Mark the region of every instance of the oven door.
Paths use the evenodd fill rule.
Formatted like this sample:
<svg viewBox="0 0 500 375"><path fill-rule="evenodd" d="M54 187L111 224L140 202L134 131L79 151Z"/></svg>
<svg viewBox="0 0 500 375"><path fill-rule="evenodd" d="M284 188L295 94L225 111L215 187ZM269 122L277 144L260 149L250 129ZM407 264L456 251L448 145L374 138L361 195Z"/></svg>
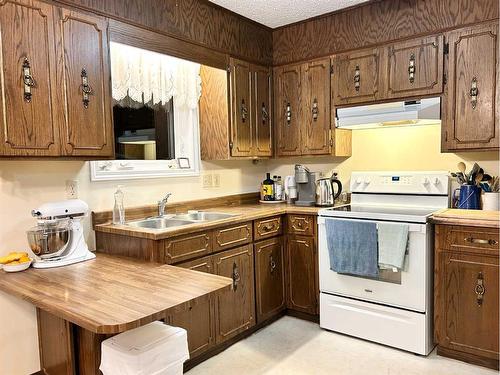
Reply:
<svg viewBox="0 0 500 375"><path fill-rule="evenodd" d="M392 270L383 270L376 279L336 273L330 269L330 263L325 225L325 220L335 220L340 218L318 217L319 253L319 267L320 291L324 293L354 298L386 305L394 306L420 312L427 312L430 302L429 298L432 285L432 274L431 270L432 258L432 226L428 224L409 223L409 244L404 269L396 272ZM345 219L340 220L360 221L360 219ZM367 220L373 222L377 221Z"/></svg>

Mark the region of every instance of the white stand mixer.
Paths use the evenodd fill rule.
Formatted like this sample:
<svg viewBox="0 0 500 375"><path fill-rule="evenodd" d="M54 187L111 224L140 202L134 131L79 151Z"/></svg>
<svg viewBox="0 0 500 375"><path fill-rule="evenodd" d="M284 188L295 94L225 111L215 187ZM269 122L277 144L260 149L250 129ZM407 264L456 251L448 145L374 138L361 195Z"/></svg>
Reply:
<svg viewBox="0 0 500 375"><path fill-rule="evenodd" d="M49 268L63 266L95 258L95 254L89 251L88 247L85 240L81 221L87 214L89 210L88 206L84 201L76 199L46 203L37 208L32 211L32 216L38 219L38 225L27 232L28 239L31 249L35 255L34 268Z"/></svg>

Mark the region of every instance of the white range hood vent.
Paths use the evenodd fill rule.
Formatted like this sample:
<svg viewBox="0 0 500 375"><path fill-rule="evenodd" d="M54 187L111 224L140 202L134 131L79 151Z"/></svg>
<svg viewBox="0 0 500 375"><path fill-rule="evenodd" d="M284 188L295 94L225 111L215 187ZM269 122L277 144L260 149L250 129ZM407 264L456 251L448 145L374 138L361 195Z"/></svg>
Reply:
<svg viewBox="0 0 500 375"><path fill-rule="evenodd" d="M441 114L440 106L441 102L441 97L423 99L410 101L403 101L379 104L342 108L336 109L336 127L346 129L362 129L387 127L396 126L407 126L430 125L440 124Z"/></svg>

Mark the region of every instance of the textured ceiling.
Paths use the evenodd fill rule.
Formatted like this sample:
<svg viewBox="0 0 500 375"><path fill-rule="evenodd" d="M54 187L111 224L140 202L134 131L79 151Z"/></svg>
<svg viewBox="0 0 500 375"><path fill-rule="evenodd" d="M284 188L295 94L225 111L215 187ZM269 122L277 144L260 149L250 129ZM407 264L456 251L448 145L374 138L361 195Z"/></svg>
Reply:
<svg viewBox="0 0 500 375"><path fill-rule="evenodd" d="M234 12L272 28L274 28L306 19L368 1L366 0L210 0L210 1Z"/></svg>

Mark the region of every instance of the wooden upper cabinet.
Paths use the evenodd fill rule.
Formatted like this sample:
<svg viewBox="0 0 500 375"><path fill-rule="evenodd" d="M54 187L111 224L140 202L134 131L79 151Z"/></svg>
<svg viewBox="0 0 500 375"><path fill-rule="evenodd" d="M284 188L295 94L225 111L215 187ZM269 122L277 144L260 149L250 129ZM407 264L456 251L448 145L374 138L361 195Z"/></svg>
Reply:
<svg viewBox="0 0 500 375"><path fill-rule="evenodd" d="M332 90L332 100L335 105L343 105L347 104L374 101L380 98L382 90L381 85L381 71L380 50L376 48L335 55L333 59Z"/></svg>
<svg viewBox="0 0 500 375"><path fill-rule="evenodd" d="M110 87L110 75L107 28L107 20L101 17L62 9L60 15L59 25L60 41L60 55L62 59L62 87L64 91L64 103L65 117L62 132L63 145L65 154L77 156L113 156L113 130L111 116Z"/></svg>
<svg viewBox="0 0 500 375"><path fill-rule="evenodd" d="M230 77L231 81L231 116L232 120L231 133L232 144L231 151L231 156L252 156L253 148L252 119L253 114L251 110L251 79L250 64L241 60L231 59L231 73Z"/></svg>
<svg viewBox="0 0 500 375"><path fill-rule="evenodd" d="M302 154L313 155L323 155L331 153L330 118L330 76L331 72L330 59L326 59L310 62L303 65L303 102L304 106L303 119L303 131L302 136L303 142Z"/></svg>
<svg viewBox="0 0 500 375"><path fill-rule="evenodd" d="M446 33L446 38L449 48L446 65L447 71L447 88L444 98L444 110L442 123L443 137L443 149L450 151L482 149L497 149L499 145L499 122L500 112L499 105L500 97L498 85L499 78L498 44L498 22L470 27Z"/></svg>
<svg viewBox="0 0 500 375"><path fill-rule="evenodd" d="M272 156L272 122L271 115L272 111L271 100L271 72L268 67L258 66L252 66L252 83L253 93L252 97L253 101L252 104L254 136L254 156L259 156L268 157Z"/></svg>
<svg viewBox="0 0 500 375"><path fill-rule="evenodd" d="M388 63L387 68L387 98L396 98L411 97L434 94L441 94L443 90L443 36L439 35L396 43L385 48Z"/></svg>
<svg viewBox="0 0 500 375"><path fill-rule="evenodd" d="M301 96L301 65L293 65L282 67L275 69L275 105L276 151L277 156L296 156L301 155L301 107L302 103Z"/></svg>
<svg viewBox="0 0 500 375"><path fill-rule="evenodd" d="M1 120L0 143L0 156L56 156L60 153L57 104L59 99L55 82L56 65L53 29L54 21L54 8L44 2L25 0L3 1L0 5L1 61L1 77L0 116Z"/></svg>

